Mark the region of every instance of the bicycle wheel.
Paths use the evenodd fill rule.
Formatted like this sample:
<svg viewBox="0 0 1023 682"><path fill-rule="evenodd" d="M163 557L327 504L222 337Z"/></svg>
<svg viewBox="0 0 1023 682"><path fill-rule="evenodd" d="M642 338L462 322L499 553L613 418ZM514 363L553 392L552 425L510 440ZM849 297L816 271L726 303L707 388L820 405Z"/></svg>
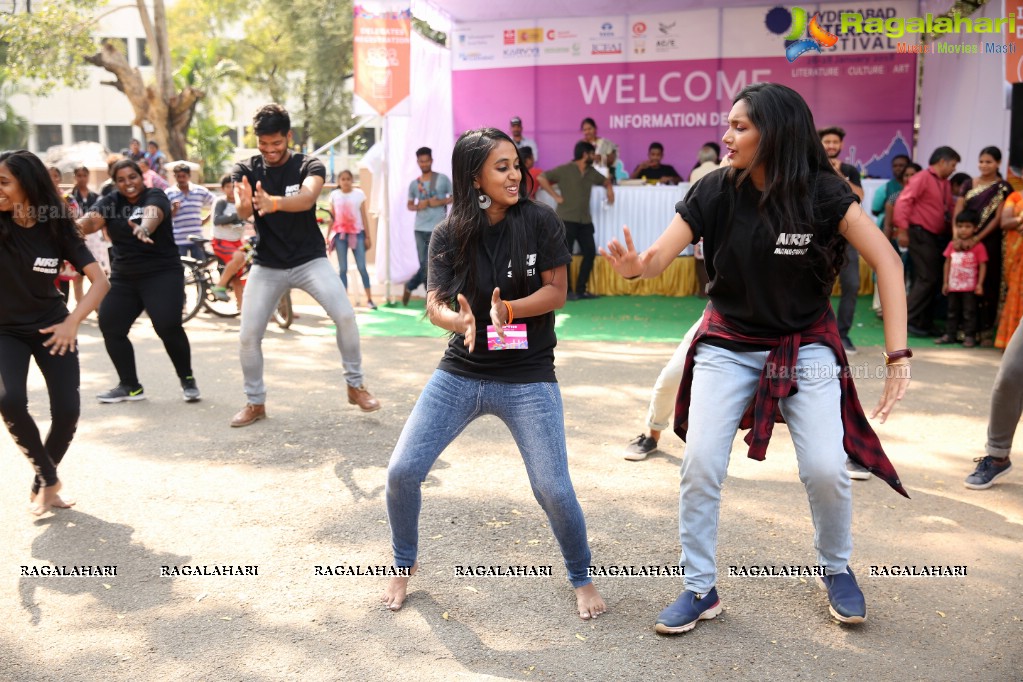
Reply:
<svg viewBox="0 0 1023 682"><path fill-rule="evenodd" d="M214 259L208 262L206 267L203 272L207 283L203 305L208 311L219 317L229 318L238 316L240 312L235 300L221 301L214 298L213 289L216 281L219 280L220 274L216 259Z"/></svg>
<svg viewBox="0 0 1023 682"><path fill-rule="evenodd" d="M186 322L194 317L199 311L203 304L206 293L202 271L197 266L191 265L186 265L184 272L184 302L182 312L182 321Z"/></svg>
<svg viewBox="0 0 1023 682"><path fill-rule="evenodd" d="M287 291L280 299L273 313L273 317L275 321L281 329L288 329L294 321L294 315L290 291Z"/></svg>

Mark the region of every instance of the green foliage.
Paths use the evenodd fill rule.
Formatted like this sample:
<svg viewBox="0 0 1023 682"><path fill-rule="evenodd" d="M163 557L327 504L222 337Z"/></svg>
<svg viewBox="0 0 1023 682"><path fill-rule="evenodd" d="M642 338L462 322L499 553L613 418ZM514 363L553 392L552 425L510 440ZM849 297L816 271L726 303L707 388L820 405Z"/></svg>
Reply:
<svg viewBox="0 0 1023 682"><path fill-rule="evenodd" d="M0 43L5 43L8 48L2 70L8 79L18 81L33 80L33 94L44 95L58 86L83 87L86 81L85 57L95 53L97 46L92 34L94 16L98 8L103 4L101 0L51 0L34 4L31 13L5 14L0 27Z"/></svg>
<svg viewBox="0 0 1023 682"><path fill-rule="evenodd" d="M234 153L234 147L227 135L230 129L228 126L219 124L206 114L201 106L193 119L189 134L188 152L190 159L202 165L203 171L203 183L215 183L219 181Z"/></svg>
<svg viewBox="0 0 1023 682"><path fill-rule="evenodd" d="M345 128L350 118L350 98L344 88L345 80L352 75L352 0L307 0L301 3L284 3L268 0L245 2L238 0L179 0L169 11L170 42L177 59L184 59L197 48L216 50L206 58L208 63L216 63L212 56L229 60L238 67L223 80L236 88L247 87L271 101L286 103L291 113L297 143L303 144L311 138L321 143L331 139ZM241 26L240 37L228 37L229 26Z"/></svg>
<svg viewBox="0 0 1023 682"><path fill-rule="evenodd" d="M0 150L15 149L22 149L28 147L29 125L27 120L16 113L8 100L11 90L3 81L2 74L0 74Z"/></svg>

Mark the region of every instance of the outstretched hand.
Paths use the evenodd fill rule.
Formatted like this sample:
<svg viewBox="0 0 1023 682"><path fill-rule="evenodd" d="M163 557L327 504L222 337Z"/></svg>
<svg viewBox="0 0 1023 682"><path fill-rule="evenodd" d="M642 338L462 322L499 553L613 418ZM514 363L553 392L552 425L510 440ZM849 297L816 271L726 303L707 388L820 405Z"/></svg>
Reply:
<svg viewBox="0 0 1023 682"><path fill-rule="evenodd" d="M505 337L504 329L504 325L508 323L508 309L501 297L499 286L493 290L492 297L490 315L491 321L500 339L503 341Z"/></svg>
<svg viewBox="0 0 1023 682"><path fill-rule="evenodd" d="M51 334L50 338L43 343L43 346L49 348L50 355L58 355L62 356L69 352L74 353L77 346L77 334L79 325L70 318L72 317L67 317L61 322L39 330L41 334Z"/></svg>
<svg viewBox="0 0 1023 682"><path fill-rule="evenodd" d="M456 314L458 318L456 325L458 331L464 335L464 344L471 354L474 350L476 335L476 322L470 305L464 294L458 294L457 298L459 309Z"/></svg>
<svg viewBox="0 0 1023 682"><path fill-rule="evenodd" d="M885 366L886 378L883 392L876 407L870 415L872 419L880 415L880 423L884 423L896 405L904 396L909 385L911 377L910 365L908 361L898 362Z"/></svg>
<svg viewBox="0 0 1023 682"><path fill-rule="evenodd" d="M626 278L634 278L643 274L649 261L656 252L656 247L649 248L642 253L636 251L630 229L626 226L623 226L625 244L624 246L615 238L608 243L606 249L601 247L600 252L608 261L617 273Z"/></svg>

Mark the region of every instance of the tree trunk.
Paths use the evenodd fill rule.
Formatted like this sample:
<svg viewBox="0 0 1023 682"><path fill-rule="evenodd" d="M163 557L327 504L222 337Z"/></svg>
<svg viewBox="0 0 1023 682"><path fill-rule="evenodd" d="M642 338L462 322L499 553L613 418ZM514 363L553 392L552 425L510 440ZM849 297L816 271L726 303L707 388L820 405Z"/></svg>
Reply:
<svg viewBox="0 0 1023 682"><path fill-rule="evenodd" d="M104 43L96 54L86 58L88 62L107 70L115 76L116 80L102 83L116 88L127 97L135 113L134 125L142 126L145 121L153 126L153 137L171 159L187 159L187 131L196 106L205 93L190 86L179 92L174 91L172 80L168 90L166 80L158 78L157 82L146 84L139 69L131 67L125 55L111 43ZM158 64L163 58L155 47L151 48L154 64ZM154 27L148 23L148 13L143 20L148 36Z"/></svg>

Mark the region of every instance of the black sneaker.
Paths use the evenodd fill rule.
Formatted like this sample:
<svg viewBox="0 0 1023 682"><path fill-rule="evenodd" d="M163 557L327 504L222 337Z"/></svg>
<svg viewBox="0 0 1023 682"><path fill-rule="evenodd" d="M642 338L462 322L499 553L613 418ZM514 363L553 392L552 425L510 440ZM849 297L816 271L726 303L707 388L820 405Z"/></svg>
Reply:
<svg viewBox="0 0 1023 682"><path fill-rule="evenodd" d="M847 337L843 337L841 340L842 344L847 356L855 355L858 351L852 341Z"/></svg>
<svg viewBox="0 0 1023 682"><path fill-rule="evenodd" d="M996 480L1008 473L1012 467L1011 463L1008 458L996 458L989 456L974 459L978 464L976 469L964 482L965 487L976 490L981 490L986 489L992 486Z"/></svg>
<svg viewBox="0 0 1023 682"><path fill-rule="evenodd" d="M641 434L628 443L624 453L624 459L631 461L641 461L647 457L647 455L657 449L657 441L645 434Z"/></svg>
<svg viewBox="0 0 1023 682"><path fill-rule="evenodd" d="M139 384L132 388L121 384L112 389L96 396L99 402L104 403L117 403L125 401L137 401L145 399L143 387Z"/></svg>
<svg viewBox="0 0 1023 682"><path fill-rule="evenodd" d="M186 402L196 402L200 400L201 396L194 377L190 376L181 379L181 384L183 392L183 397Z"/></svg>

